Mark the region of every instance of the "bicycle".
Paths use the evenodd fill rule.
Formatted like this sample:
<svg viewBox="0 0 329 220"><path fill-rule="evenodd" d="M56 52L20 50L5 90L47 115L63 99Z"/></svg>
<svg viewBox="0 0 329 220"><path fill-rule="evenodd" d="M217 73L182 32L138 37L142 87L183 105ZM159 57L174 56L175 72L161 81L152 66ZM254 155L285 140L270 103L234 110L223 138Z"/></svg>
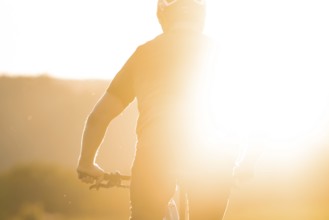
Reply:
<svg viewBox="0 0 329 220"><path fill-rule="evenodd" d="M118 172L114 172L116 173L105 173L103 177L94 184L89 187L90 191L94 189L98 190L101 188L112 188L114 187L130 189L130 183L131 177L126 175L123 175ZM186 205L186 199L185 194L181 189L180 194L180 209L178 210L176 203L174 199L171 199L168 204L167 213L164 219L162 220L183 220L185 219Z"/></svg>

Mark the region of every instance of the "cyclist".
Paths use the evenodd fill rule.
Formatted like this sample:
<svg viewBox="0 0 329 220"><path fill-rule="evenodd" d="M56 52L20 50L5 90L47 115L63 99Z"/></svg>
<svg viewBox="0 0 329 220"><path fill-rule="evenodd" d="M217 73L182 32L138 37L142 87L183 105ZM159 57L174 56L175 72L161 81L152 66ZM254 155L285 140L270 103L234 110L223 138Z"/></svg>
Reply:
<svg viewBox="0 0 329 220"><path fill-rule="evenodd" d="M105 173L97 164L95 160L97 152L109 123L117 116L136 98L138 105L139 116L136 131L138 139L131 177L130 197L131 203L131 220L162 220L165 215L168 203L175 191L177 180L182 185L188 194L189 202L190 220L203 219L221 219L225 211L232 183L232 171L234 164L234 159L224 158L228 161L219 169L213 172L207 169L207 165L212 166L212 160L206 159L196 153L191 155L190 151L205 147L199 141L195 132L195 120L199 117L197 111L199 103L197 97L199 85L208 67L212 52L213 44L211 40L203 34L205 15L205 0L158 0L157 9L157 17L163 29L163 33L146 43L138 47L115 77L104 94L95 106L87 119L83 134L81 152L77 170L82 181L90 184Z"/></svg>

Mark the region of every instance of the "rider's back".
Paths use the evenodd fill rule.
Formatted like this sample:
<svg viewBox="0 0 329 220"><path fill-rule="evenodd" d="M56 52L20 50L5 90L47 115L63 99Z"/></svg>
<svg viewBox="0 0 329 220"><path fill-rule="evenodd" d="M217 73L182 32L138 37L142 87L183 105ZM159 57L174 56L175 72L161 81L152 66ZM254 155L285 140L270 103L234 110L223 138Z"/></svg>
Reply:
<svg viewBox="0 0 329 220"><path fill-rule="evenodd" d="M196 116L193 110L198 105L196 96L202 80L206 75L207 63L212 45L211 41L201 33L182 29L178 29L161 35L139 47L119 74L128 76L120 78L126 78L126 86L116 86L117 93L126 94L127 101L133 98L128 96L135 96L138 102L139 117L137 127L137 132L139 145L151 145L153 149L156 146L163 145L175 147L172 142L176 143L180 141L184 138L184 131L191 129L191 124Z"/></svg>

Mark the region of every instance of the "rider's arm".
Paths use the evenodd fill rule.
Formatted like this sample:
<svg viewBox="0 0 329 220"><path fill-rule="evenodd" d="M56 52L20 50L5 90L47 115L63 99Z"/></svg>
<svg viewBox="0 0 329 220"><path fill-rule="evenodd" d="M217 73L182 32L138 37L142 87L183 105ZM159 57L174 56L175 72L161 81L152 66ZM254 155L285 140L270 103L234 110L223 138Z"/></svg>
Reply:
<svg viewBox="0 0 329 220"><path fill-rule="evenodd" d="M108 125L115 117L123 111L126 107L117 96L107 91L101 98L96 105L88 117L86 121L82 139L81 148L81 152L79 162L79 168L87 167L93 165L96 155L98 149L102 141Z"/></svg>
<svg viewBox="0 0 329 220"><path fill-rule="evenodd" d="M77 171L78 171L80 177L85 175L94 177L103 175L103 171L95 162L97 152L102 142L109 123L117 116L132 102L135 97L135 94L133 84L134 80L133 73L135 70L135 54L133 54L120 71L119 71L110 84L106 92L98 102L88 117L86 121L83 133L81 146L81 150L78 167Z"/></svg>

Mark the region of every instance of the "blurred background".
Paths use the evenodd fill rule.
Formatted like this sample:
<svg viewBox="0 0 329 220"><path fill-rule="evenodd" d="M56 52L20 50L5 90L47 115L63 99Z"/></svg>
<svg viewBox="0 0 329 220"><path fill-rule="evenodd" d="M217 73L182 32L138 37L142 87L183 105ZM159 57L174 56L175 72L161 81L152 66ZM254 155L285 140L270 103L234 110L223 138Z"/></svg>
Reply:
<svg viewBox="0 0 329 220"><path fill-rule="evenodd" d="M121 189L115 189L96 191L88 191L88 186L78 181L75 171L79 151L80 139L85 118L99 97L107 87L108 81L92 80L65 80L52 78L47 76L31 77L8 77L2 76L0 80L1 121L0 128L1 133L0 164L0 219L127 219L129 214L129 195L127 190ZM328 121L326 121L325 132L313 128L306 134L308 138L298 136L292 139L267 140L265 152L256 164L256 175L254 179L234 189L227 214L227 219L310 219L321 219L325 220L328 216L329 193L328 186L329 180ZM135 139L134 131L137 114L136 107L133 103L125 112L110 125L107 135L99 154L98 161L107 171L114 171L118 170L129 175L131 163L133 159Z"/></svg>
<svg viewBox="0 0 329 220"><path fill-rule="evenodd" d="M75 170L79 153L81 135L85 119L95 103L105 90L115 74L138 45L154 37L160 30L155 14L156 1L82 1L0 0L0 219L9 220L78 220L129 219L129 194L127 190L117 189L90 191L86 185L78 181ZM289 220L293 219L308 220L325 220L329 219L329 55L329 28L328 2L319 0L311 1L281 0L267 3L259 0L222 2L208 0L208 20L205 31L218 42L217 74L212 78L217 88L216 117L225 141L243 144L262 144L266 149L256 165L256 174L254 179L234 189L225 220ZM129 174L135 151L134 147L136 139L134 132L137 116L136 106L134 102L127 110L110 125L98 158L99 163L108 171L119 171Z"/></svg>
<svg viewBox="0 0 329 220"><path fill-rule="evenodd" d="M1 122L0 126L1 136L0 142L1 146L0 151L1 158L0 165L0 219L128 219L129 210L128 195L128 190L119 189L96 191L89 191L88 186L78 181L75 171L80 148L80 139L85 119L87 115L97 100L107 87L108 82L96 80L79 81L54 79L46 76L38 77L0 77ZM123 173L129 174L129 170L134 154L134 145L135 141L134 130L137 115L135 110L131 108L119 118L114 121L109 128L110 133L104 143L105 147L101 149L99 160L109 172L119 170Z"/></svg>

